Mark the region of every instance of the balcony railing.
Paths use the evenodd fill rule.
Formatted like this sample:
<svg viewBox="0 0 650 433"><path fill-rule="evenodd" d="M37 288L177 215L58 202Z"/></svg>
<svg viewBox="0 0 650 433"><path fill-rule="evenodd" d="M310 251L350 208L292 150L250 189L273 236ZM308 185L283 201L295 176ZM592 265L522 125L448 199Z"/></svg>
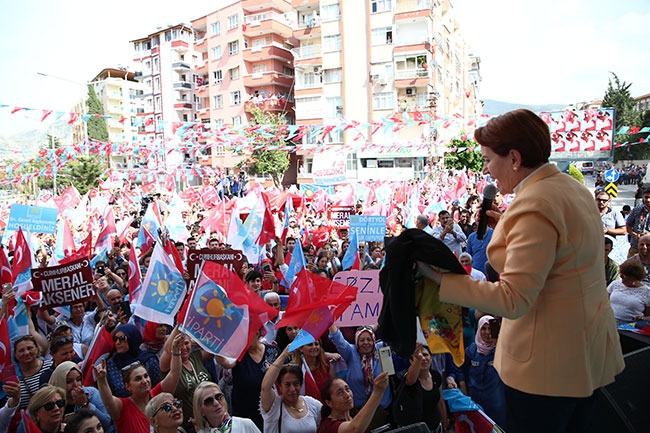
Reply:
<svg viewBox="0 0 650 433"><path fill-rule="evenodd" d="M189 64L185 62L179 61L177 62L172 63L172 68L175 69L181 69L190 70L191 68Z"/></svg>
<svg viewBox="0 0 650 433"><path fill-rule="evenodd" d="M321 57L322 53L322 47L319 43L318 45L310 45L302 46L292 49L291 51L294 56L294 60L302 60L310 58Z"/></svg>
<svg viewBox="0 0 650 433"><path fill-rule="evenodd" d="M396 70L395 73L395 79L419 78L425 78L429 76L429 70L422 68L416 68L412 69Z"/></svg>
<svg viewBox="0 0 650 433"><path fill-rule="evenodd" d="M177 82L173 83L173 88L176 89L187 89L191 90L192 89L192 85L190 82L180 81L182 82Z"/></svg>

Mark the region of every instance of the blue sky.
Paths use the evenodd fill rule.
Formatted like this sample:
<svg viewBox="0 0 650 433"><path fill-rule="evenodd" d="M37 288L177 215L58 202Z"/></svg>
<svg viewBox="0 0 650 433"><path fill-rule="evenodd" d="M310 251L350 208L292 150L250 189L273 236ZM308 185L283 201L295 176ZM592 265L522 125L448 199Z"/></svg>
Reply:
<svg viewBox="0 0 650 433"><path fill-rule="evenodd" d="M617 73L621 80L631 83L633 96L650 93L650 56L647 49L647 29L650 24L650 0L626 0L618 2L595 0L547 0L543 2L528 0L459 0L454 3L463 31L482 61L481 98L524 104L570 103L600 98L606 90L610 71ZM81 83L91 79L104 68L129 63L133 46L128 41L148 35L159 26L188 22L224 5L226 1L195 0L186 2L164 0L156 2L116 0L108 3L76 0L53 1L49 0L0 0L0 48L2 66L0 70L0 104L67 111L86 92ZM19 115L7 116L6 109L0 112L0 136L24 125L39 126ZM51 75L44 78L39 72Z"/></svg>

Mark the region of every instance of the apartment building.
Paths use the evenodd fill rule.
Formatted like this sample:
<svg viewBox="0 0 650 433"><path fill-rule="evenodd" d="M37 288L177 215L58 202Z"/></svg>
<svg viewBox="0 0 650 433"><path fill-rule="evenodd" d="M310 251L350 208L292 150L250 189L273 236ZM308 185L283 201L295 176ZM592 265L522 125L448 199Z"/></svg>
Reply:
<svg viewBox="0 0 650 433"><path fill-rule="evenodd" d="M452 138L470 127L466 119L483 112L478 96L480 79L480 58L470 54L461 33L450 0L373 0L369 1L293 0L292 5L296 11L298 25L293 34L299 45L294 48L296 123L314 125L331 124L341 117L362 123L379 122L386 118L403 119L405 112L411 119L416 112L429 114L432 118L456 115L461 120L443 128L436 122L405 128L395 132L381 128L373 134L370 141L375 145L392 147L389 152L377 147L353 152L343 150L353 147L358 131L349 131L328 135L326 142L346 154L346 174L348 179L409 179L423 177L429 165L436 163L443 153L442 146L437 145L443 138ZM301 167L298 183L314 182L310 176L314 155L301 154L299 158ZM305 142L318 145L322 137L308 136Z"/></svg>
<svg viewBox="0 0 650 433"><path fill-rule="evenodd" d="M135 78L135 74L123 68L106 68L99 72L91 81L94 90L102 104L105 115L110 116L106 120L106 125L110 142L135 142L139 140L138 127L138 115L143 112L142 90L143 84ZM126 155L113 155L111 157L111 168L132 168L131 162Z"/></svg>
<svg viewBox="0 0 650 433"><path fill-rule="evenodd" d="M143 104L138 113L138 138L154 146L160 146L163 151L158 153L164 156L157 163L158 168L173 170L192 158L190 154L175 150L180 148L181 139L174 132L178 123L195 121L194 94L194 67L192 63L194 32L191 27L184 24L179 24L166 28L161 28L145 37L131 41L134 47L133 65L136 79L142 82L142 93L140 97Z"/></svg>
<svg viewBox="0 0 650 433"><path fill-rule="evenodd" d="M217 129L248 125L253 107L284 115L289 124L294 122L293 91L294 83L293 57L291 53L294 14L290 2L283 0L243 0L191 21L195 33L196 115L197 122L208 123ZM228 150L224 144L208 140L201 141L208 144L199 160L203 164L222 168L224 174L231 174L236 171L235 167L244 157Z"/></svg>

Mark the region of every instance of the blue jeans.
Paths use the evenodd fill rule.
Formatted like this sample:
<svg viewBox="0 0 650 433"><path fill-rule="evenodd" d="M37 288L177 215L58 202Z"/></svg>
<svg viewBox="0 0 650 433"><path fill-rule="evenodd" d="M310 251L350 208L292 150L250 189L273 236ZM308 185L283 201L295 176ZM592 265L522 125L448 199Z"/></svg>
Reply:
<svg viewBox="0 0 650 433"><path fill-rule="evenodd" d="M597 389L591 396L582 398L576 397L561 397L530 394L517 390L505 385L505 398L507 414L507 424L504 429L509 433L585 433L589 431L593 412L595 407Z"/></svg>

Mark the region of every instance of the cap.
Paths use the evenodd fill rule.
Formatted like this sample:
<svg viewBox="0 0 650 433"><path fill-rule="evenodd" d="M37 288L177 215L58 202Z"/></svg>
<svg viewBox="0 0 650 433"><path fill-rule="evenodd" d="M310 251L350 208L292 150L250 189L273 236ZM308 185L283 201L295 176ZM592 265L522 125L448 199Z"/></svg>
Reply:
<svg viewBox="0 0 650 433"><path fill-rule="evenodd" d="M71 328L67 321L63 320L55 322L54 326L48 338L51 340L56 333L61 330L65 328L71 329Z"/></svg>

